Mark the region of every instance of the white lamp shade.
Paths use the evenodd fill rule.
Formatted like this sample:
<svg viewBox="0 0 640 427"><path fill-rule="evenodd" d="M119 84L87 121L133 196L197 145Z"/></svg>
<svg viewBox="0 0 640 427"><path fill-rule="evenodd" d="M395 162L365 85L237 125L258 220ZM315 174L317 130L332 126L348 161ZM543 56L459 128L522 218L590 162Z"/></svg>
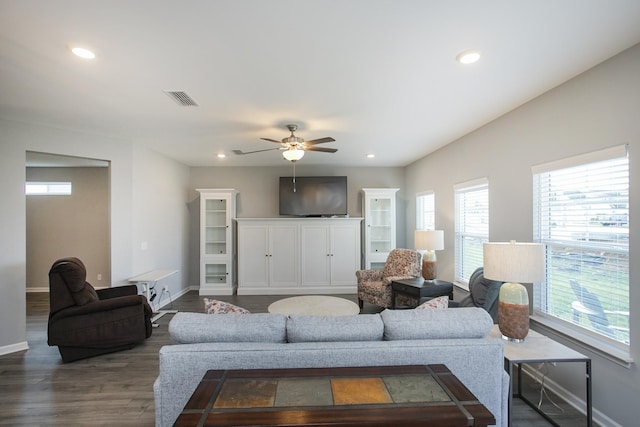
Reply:
<svg viewBox="0 0 640 427"><path fill-rule="evenodd" d="M304 155L304 150L294 149L290 148L282 153L284 158L289 161L293 161L294 162L300 160Z"/></svg>
<svg viewBox="0 0 640 427"><path fill-rule="evenodd" d="M506 282L531 283L543 281L545 272L545 248L543 244L535 243L524 243L512 241L510 242L494 242L484 243L483 248L483 261L484 271L483 275L488 279Z"/></svg>
<svg viewBox="0 0 640 427"><path fill-rule="evenodd" d="M444 250L444 234L443 230L416 230L414 234L414 245L416 249L421 250Z"/></svg>

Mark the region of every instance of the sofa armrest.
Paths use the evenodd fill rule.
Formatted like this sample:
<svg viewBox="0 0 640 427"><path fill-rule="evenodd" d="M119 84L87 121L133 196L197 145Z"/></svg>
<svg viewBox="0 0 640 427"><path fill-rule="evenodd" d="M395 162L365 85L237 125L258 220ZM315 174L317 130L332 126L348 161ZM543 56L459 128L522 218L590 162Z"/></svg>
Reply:
<svg viewBox="0 0 640 427"><path fill-rule="evenodd" d="M387 276L382 279L383 282L387 285L394 281L401 280L413 279L416 277L412 276Z"/></svg>
<svg viewBox="0 0 640 427"><path fill-rule="evenodd" d="M381 281L382 279L382 270L378 270L368 269L366 270L357 270L356 272L356 276L358 281Z"/></svg>
<svg viewBox="0 0 640 427"><path fill-rule="evenodd" d="M127 285L123 286L119 286L103 289L95 290L100 300L102 300L114 298L131 295L138 295L138 289L136 285Z"/></svg>
<svg viewBox="0 0 640 427"><path fill-rule="evenodd" d="M130 295L126 296L102 300L101 300L80 306L75 306L59 311L52 316L49 321L54 322L63 318L111 311L119 308L132 306L143 305L145 313L151 314L151 309L143 295Z"/></svg>

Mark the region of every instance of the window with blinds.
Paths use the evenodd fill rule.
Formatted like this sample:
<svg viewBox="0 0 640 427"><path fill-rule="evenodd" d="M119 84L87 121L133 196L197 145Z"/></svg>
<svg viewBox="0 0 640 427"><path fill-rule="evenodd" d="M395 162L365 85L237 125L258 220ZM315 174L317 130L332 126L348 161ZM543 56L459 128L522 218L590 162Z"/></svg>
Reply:
<svg viewBox="0 0 640 427"><path fill-rule="evenodd" d="M431 230L435 229L435 196L433 192L424 192L416 195L416 230Z"/></svg>
<svg viewBox="0 0 640 427"><path fill-rule="evenodd" d="M26 182L25 187L25 195L72 195L72 182Z"/></svg>
<svg viewBox="0 0 640 427"><path fill-rule="evenodd" d="M606 337L619 342L629 344L629 170L626 145L609 149L533 168L534 226L534 239L546 245L547 261L546 279L534 292L534 309L542 313L566 321L573 327L583 328L601 338Z"/></svg>
<svg viewBox="0 0 640 427"><path fill-rule="evenodd" d="M488 182L485 178L477 181L456 185L454 189L455 203L455 281L467 284L471 275L475 269L483 265L483 243L488 242L489 234L489 194Z"/></svg>

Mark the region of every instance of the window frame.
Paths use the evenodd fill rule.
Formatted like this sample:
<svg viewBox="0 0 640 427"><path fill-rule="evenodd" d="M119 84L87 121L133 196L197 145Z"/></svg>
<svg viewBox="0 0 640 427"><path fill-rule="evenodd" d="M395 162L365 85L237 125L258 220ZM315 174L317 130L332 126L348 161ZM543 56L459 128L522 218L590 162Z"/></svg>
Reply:
<svg viewBox="0 0 640 427"><path fill-rule="evenodd" d="M415 226L416 230L435 230L435 191L424 191L416 194L416 222ZM428 217L432 217L429 222ZM431 205L425 207L426 205Z"/></svg>
<svg viewBox="0 0 640 427"><path fill-rule="evenodd" d="M549 249L565 246L586 252L593 249L594 245L604 251L624 254L624 243L620 244L617 239L612 243L592 242L588 239L581 243L579 239L560 239L556 231L556 238L552 237L552 228L557 226L551 218L551 209L558 210L575 205L575 201L568 201L564 204L558 204L558 196L547 187L541 188L540 181L549 179L546 174L563 171L578 167L578 171L587 171L591 167L597 167L598 163L626 158L627 196L627 220L628 222L630 168L628 160L628 148L625 144L543 164L532 167L533 207L533 241L543 243L547 248L547 268L544 282L534 284L532 319L543 326L561 334L578 345L583 346L623 365L631 363L629 343L595 332L596 327L581 326L573 321L564 319L558 314L550 313L548 307L553 306L549 301L552 286L547 283L549 277L560 276L561 261L552 258L554 251ZM581 190L586 198L594 201L587 204L587 208L600 201L597 190L593 188L584 192L585 185L581 184ZM627 300L630 287L628 262L629 246L627 236L626 253ZM584 228L576 228L578 233L588 232L590 223L595 221L591 218L585 221ZM543 191L547 194L546 198L539 200ZM558 286L558 278L553 283ZM608 257L604 262L610 262ZM629 321L629 330L632 326ZM553 202L553 207L548 206Z"/></svg>
<svg viewBox="0 0 640 427"><path fill-rule="evenodd" d="M454 281L462 288L468 290L468 280L475 269L482 266L482 244L489 241L489 217L490 213L489 204L489 182L488 178L484 177L454 185L454 202L455 206L454 227ZM469 224L463 220L463 214L461 205L463 196L484 191L486 199L482 201L485 205L485 211L480 219L484 226L485 230L480 230L466 231L473 224ZM465 246L463 243L465 239L478 240L480 253L476 257L476 263L471 266L466 266L465 263L466 258L463 252ZM469 217L469 213L465 213L464 218Z"/></svg>
<svg viewBox="0 0 640 427"><path fill-rule="evenodd" d="M73 194L73 189L72 182L66 181L26 181L25 184L25 196L68 196ZM45 188L41 191L29 190L30 186L34 187L36 186ZM54 187L63 187L65 191L54 191Z"/></svg>

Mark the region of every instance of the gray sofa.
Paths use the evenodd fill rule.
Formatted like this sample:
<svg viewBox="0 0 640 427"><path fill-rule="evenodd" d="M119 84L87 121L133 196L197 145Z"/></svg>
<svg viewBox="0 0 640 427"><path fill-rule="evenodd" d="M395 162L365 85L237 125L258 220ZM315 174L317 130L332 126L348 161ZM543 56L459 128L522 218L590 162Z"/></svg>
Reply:
<svg viewBox="0 0 640 427"><path fill-rule="evenodd" d="M154 384L156 426L171 426L208 369L248 369L427 364L445 364L494 415L499 426L506 426L509 379L503 368L503 345L500 339L486 337L493 324L487 312L479 308L461 308L440 310L386 310L379 314L365 314L335 317L315 316L287 316L275 314L238 314L212 315L197 313L177 313L169 324L169 332L175 344L162 347L159 353L159 375Z"/></svg>

